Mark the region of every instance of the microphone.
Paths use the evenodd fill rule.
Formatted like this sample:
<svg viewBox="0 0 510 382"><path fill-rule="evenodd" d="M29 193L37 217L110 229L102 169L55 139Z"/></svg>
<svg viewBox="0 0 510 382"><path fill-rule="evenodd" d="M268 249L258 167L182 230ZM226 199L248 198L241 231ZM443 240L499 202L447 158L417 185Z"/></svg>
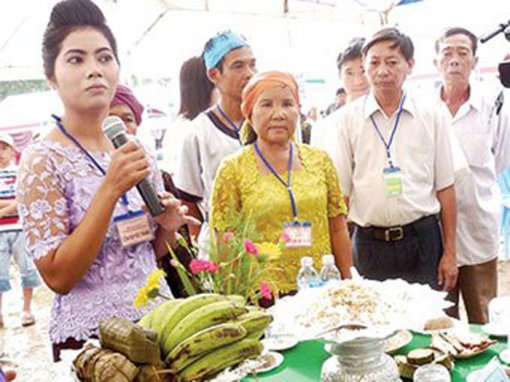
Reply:
<svg viewBox="0 0 510 382"><path fill-rule="evenodd" d="M121 118L114 116L109 116L103 121L102 126L103 133L111 140L115 148L118 148L129 141L126 131L125 125ZM164 212L164 209L160 202L156 192L150 183L147 179L142 179L136 186L149 211L152 216L157 216Z"/></svg>

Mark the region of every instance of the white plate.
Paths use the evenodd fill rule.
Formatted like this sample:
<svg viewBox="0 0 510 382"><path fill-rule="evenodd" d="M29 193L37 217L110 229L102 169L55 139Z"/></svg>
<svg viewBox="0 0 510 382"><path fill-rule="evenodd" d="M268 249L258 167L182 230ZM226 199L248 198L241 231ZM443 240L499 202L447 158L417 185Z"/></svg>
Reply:
<svg viewBox="0 0 510 382"><path fill-rule="evenodd" d="M484 325L481 328L483 332L492 336L499 337L507 337L510 333L510 328L505 327L507 326L492 324L489 323Z"/></svg>
<svg viewBox="0 0 510 382"><path fill-rule="evenodd" d="M499 355L500 360L505 364L510 364L510 349L504 349Z"/></svg>
<svg viewBox="0 0 510 382"><path fill-rule="evenodd" d="M257 373L258 374L267 372L272 370L281 365L284 359L283 355L279 353L271 351L268 352L263 354L255 360L258 361L262 361L267 358L271 357L273 361L267 365L262 365L253 369L252 370L252 371Z"/></svg>
<svg viewBox="0 0 510 382"><path fill-rule="evenodd" d="M449 318L451 319L453 323L453 327L445 329L425 330L422 328L410 328L410 330L416 333L424 335L430 335L443 332L447 332L460 330L464 330L469 327L468 326L467 324L459 320L454 318Z"/></svg>
<svg viewBox="0 0 510 382"><path fill-rule="evenodd" d="M284 350L289 349L297 345L299 341L295 337L291 336L278 336L266 338L261 341L264 346L264 349L269 350L273 350L280 351Z"/></svg>
<svg viewBox="0 0 510 382"><path fill-rule="evenodd" d="M407 345L412 341L413 337L412 333L408 330L400 330L392 336L386 339L386 345L384 351L391 354L397 351Z"/></svg>

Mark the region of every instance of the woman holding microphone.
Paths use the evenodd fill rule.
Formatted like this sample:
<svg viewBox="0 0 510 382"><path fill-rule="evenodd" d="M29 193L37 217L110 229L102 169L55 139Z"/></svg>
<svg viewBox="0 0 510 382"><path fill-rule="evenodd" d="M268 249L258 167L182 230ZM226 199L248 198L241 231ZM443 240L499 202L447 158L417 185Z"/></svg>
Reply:
<svg viewBox="0 0 510 382"><path fill-rule="evenodd" d="M156 269L156 256L166 253L165 241L174 241L176 229L190 220L185 214L186 210L169 194L161 194L161 203L165 211L154 219L143 211L143 201L134 186L146 177L158 193L163 191L161 178L154 164L135 141L130 141L116 150L102 131L102 122L108 115L111 101L117 86L119 75L119 64L116 41L99 8L89 0L64 0L54 6L43 39L43 57L45 73L50 84L59 94L65 110L61 117L55 116L55 126L47 136L27 149L23 156L19 174L17 197L28 247L46 284L56 293L50 321L50 338L53 345L54 360L59 361L61 349L81 347L86 339L97 335L99 321L114 316L137 320L145 313L132 305L138 289L144 286L147 276ZM162 284L162 293L169 293L168 289Z"/></svg>

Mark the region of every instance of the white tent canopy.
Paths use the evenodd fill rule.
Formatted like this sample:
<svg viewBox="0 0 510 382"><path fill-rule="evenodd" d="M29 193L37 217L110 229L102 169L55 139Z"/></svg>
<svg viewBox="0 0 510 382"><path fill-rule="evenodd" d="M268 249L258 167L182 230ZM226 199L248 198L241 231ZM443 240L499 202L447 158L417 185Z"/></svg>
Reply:
<svg viewBox="0 0 510 382"><path fill-rule="evenodd" d="M60 99L55 92L48 91L46 92L39 92L27 94L9 96L4 101L0 103L0 133L7 131L13 133L18 133L32 131L36 129L40 129L47 125L51 119L51 113L58 115L62 114L63 108Z"/></svg>
<svg viewBox="0 0 510 382"><path fill-rule="evenodd" d="M352 36L365 35L380 26L379 17L373 10L387 8L397 0L155 0L95 0L102 9L118 40L124 75L127 79L132 75L142 78L175 77L182 62L186 59L201 52L204 42L217 31L232 28L244 34L249 40L258 56L262 68L280 68L302 73L321 72L327 76L335 75L334 59L339 50ZM52 6L57 0L2 0L0 16L0 80L43 78L42 65L40 56L42 35ZM508 0L492 0L467 2L463 0L424 0L417 3L394 8L390 13L389 22L398 24L410 33L415 40L431 42L440 29L453 25L464 25L481 34L509 18ZM418 46L418 68L422 67L420 53L429 56L433 48ZM502 47L504 39L498 38L498 47ZM284 13L286 3L288 12ZM429 62L425 67L432 67Z"/></svg>
<svg viewBox="0 0 510 382"><path fill-rule="evenodd" d="M173 88L177 88L176 80L181 63L193 55L199 55L206 40L220 30L234 29L247 37L258 59L259 70L280 69L296 73L301 80L313 78L325 79L327 84L321 91L328 97L338 85L335 60L338 53L352 37L367 35L381 26L378 11L391 8L398 0L95 0L104 12L118 42L122 67L122 81L132 85L132 78L173 79ZM389 23L398 25L412 37L416 46L416 65L413 73L426 78L436 73L432 63L434 38L444 27L458 25L468 27L477 34L483 34L510 18L508 0L467 1L463 0L423 0L416 3L393 8L389 15ZM0 81L23 79L44 79L41 52L42 36L52 7L58 0L2 0L0 16ZM28 104L19 97L11 97L0 103L0 129L45 123L48 115L47 110L57 111L54 94L48 93ZM498 37L480 49L480 66L493 71L496 64L510 49L504 38ZM316 106L322 104L321 95L312 89L311 95ZM41 120L34 108L43 111L46 118ZM167 105L171 97L161 93L159 99L166 100ZM30 107L30 112L22 112Z"/></svg>

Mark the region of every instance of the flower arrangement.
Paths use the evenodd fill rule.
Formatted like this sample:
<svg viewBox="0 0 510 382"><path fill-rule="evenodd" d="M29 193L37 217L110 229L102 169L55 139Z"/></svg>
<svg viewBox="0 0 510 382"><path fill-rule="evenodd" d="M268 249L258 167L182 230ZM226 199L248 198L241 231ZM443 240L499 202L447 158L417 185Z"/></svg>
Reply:
<svg viewBox="0 0 510 382"><path fill-rule="evenodd" d="M198 245L193 240L191 245L182 237L177 241L193 256L188 269L179 261L172 248L168 245L171 256L171 265L175 267L188 295L193 295L201 293L235 294L243 296L252 303L257 304L261 298L270 299L278 295L276 284L263 272L269 259L276 259L280 257L285 244L285 237L282 237L278 243L258 242L247 239L256 237L248 223L239 222L237 230L217 233L215 239L211 240L209 258L205 259L198 258ZM159 280L164 274L162 270L158 270L148 277L145 287L140 289L134 303L139 307L147 304L149 300L158 297L164 297L159 292Z"/></svg>

